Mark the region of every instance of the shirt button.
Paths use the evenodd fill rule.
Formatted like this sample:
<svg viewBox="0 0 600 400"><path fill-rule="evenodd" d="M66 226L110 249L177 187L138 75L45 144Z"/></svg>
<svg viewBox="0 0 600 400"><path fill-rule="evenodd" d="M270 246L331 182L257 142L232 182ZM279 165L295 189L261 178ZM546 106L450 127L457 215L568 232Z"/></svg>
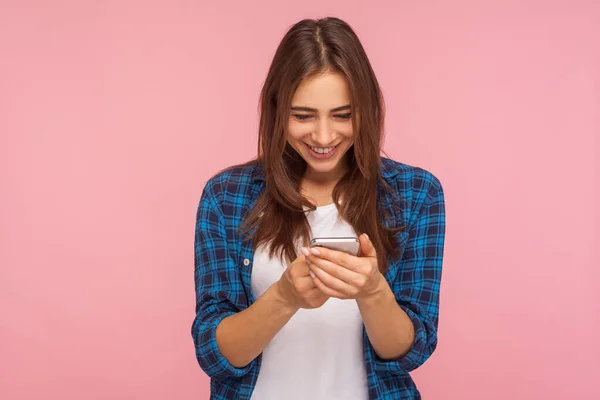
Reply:
<svg viewBox="0 0 600 400"><path fill-rule="evenodd" d="M250 264L250 260L247 258L246 257L243 261L243 263L246 267L247 266Z"/></svg>

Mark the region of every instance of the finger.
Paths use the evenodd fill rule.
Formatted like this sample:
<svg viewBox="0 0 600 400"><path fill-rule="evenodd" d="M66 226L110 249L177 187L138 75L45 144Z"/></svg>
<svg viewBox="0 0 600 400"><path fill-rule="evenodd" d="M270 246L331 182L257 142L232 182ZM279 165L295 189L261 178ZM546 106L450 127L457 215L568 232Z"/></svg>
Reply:
<svg viewBox="0 0 600 400"><path fill-rule="evenodd" d="M314 256L309 256L313 261L311 263L326 272L330 275L339 279L353 286L357 287L361 287L364 283L366 281L366 277L364 275L349 269L343 267L331 261Z"/></svg>
<svg viewBox="0 0 600 400"><path fill-rule="evenodd" d="M290 271L289 272L291 277L294 278L309 276L309 271L308 264L304 258L300 261L295 261L291 264L288 267Z"/></svg>
<svg viewBox="0 0 600 400"><path fill-rule="evenodd" d="M298 263L296 262L301 262L305 261L305 256L304 254L300 254L295 260L293 260L291 264Z"/></svg>
<svg viewBox="0 0 600 400"><path fill-rule="evenodd" d="M291 267L298 264L302 264L306 262L306 258L304 254L302 254L299 256L289 264L289 267Z"/></svg>
<svg viewBox="0 0 600 400"><path fill-rule="evenodd" d="M359 238L360 243L359 256L360 257L377 257L375 247L366 233L363 233Z"/></svg>
<svg viewBox="0 0 600 400"><path fill-rule="evenodd" d="M315 288L316 286L314 283L313 279L307 274L307 276L305 277L296 278L292 283L293 286L295 290L299 293L307 292L308 291Z"/></svg>
<svg viewBox="0 0 600 400"><path fill-rule="evenodd" d="M360 265L362 261L360 258L351 255L340 251L319 247L321 248L311 248L309 256L305 257L311 262L314 262L315 257L326 260L352 271L359 272L360 270Z"/></svg>
<svg viewBox="0 0 600 400"><path fill-rule="evenodd" d="M316 285L316 278L328 288L347 296L354 296L358 292L357 288L356 288L341 280L329 274L316 266L311 265L311 269L316 276L313 280Z"/></svg>
<svg viewBox="0 0 600 400"><path fill-rule="evenodd" d="M340 299L349 299L352 297L350 296L339 292L325 285L319 278L316 277L313 279L317 289L325 295L329 297L332 297Z"/></svg>
<svg viewBox="0 0 600 400"><path fill-rule="evenodd" d="M329 297L329 296L319 289L313 281L313 285L315 287L308 292L307 291L306 298L309 300L321 301Z"/></svg>

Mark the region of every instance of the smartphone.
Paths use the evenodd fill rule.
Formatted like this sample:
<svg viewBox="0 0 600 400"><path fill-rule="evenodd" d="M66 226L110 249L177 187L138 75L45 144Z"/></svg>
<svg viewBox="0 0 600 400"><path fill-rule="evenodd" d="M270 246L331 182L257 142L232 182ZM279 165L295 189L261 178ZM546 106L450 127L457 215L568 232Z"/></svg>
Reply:
<svg viewBox="0 0 600 400"><path fill-rule="evenodd" d="M360 242L357 237L315 237L310 242L310 247L323 247L344 252L354 256L358 255Z"/></svg>

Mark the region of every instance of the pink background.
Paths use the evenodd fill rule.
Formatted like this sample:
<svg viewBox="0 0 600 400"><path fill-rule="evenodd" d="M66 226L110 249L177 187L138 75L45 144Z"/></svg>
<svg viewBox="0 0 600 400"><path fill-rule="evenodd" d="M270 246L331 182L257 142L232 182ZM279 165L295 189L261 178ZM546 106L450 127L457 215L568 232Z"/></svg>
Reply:
<svg viewBox="0 0 600 400"><path fill-rule="evenodd" d="M0 1L0 222L0 399L208 399L208 380L196 363L190 329L194 315L193 238L196 206L205 180L220 168L249 159L255 152L258 94L274 51L286 29L301 18L334 15L349 21L361 38L382 86L388 107L386 152L395 159L426 168L438 176L445 187L448 219L438 351L414 376L425 399L599 399L600 253L600 3L596 1L374 1L370 6L358 1L249 2L139 1L16 1Z"/></svg>

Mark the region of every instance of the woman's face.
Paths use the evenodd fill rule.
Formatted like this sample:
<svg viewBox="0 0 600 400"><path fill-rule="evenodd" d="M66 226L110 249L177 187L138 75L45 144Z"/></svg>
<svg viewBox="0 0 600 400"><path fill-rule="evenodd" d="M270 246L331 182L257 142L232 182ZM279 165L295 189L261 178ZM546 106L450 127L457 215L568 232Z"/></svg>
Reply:
<svg viewBox="0 0 600 400"><path fill-rule="evenodd" d="M350 111L350 92L344 76L338 73L327 73L303 81L294 93L288 126L288 132L287 141L302 157L308 163L305 178L320 180L338 179L345 170L344 156L353 143L353 134L352 117Z"/></svg>

